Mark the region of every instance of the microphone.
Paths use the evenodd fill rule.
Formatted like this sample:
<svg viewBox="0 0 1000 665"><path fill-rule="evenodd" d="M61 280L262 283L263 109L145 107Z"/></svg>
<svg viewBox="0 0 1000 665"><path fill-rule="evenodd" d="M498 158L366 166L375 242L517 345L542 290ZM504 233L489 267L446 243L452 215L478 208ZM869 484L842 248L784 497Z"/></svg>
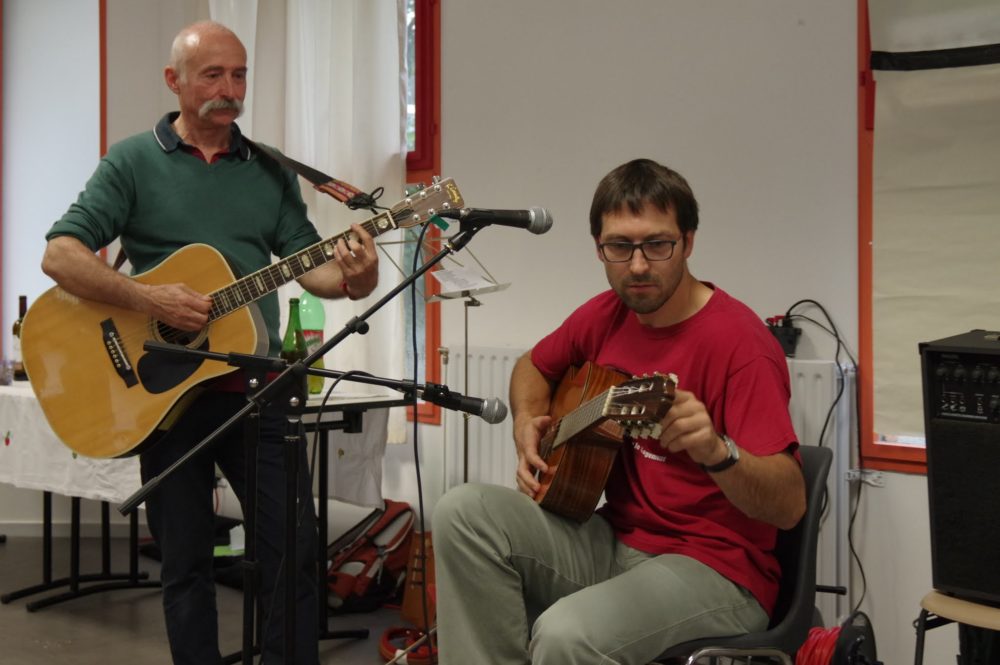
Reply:
<svg viewBox="0 0 1000 665"><path fill-rule="evenodd" d="M449 387L439 384L427 383L421 393L421 398L428 402L450 409L479 416L489 424L497 424L503 422L507 416L508 410L504 402L497 398L483 399L461 395L450 391Z"/></svg>
<svg viewBox="0 0 1000 665"><path fill-rule="evenodd" d="M548 231L552 225L552 217L546 208L536 207L527 210L500 210L467 208L436 211L437 216L465 221L477 222L486 225L499 225L526 229L535 234L542 234Z"/></svg>

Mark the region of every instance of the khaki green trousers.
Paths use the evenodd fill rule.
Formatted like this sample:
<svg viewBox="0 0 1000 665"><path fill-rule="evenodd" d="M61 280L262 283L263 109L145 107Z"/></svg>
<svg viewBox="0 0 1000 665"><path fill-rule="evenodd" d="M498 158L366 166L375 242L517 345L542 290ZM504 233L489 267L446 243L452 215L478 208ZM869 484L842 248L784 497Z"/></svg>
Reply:
<svg viewBox="0 0 1000 665"><path fill-rule="evenodd" d="M596 515L582 525L541 510L532 499L514 490L492 485L467 484L452 489L438 502L432 519L437 595L437 618L440 665L566 665L645 664L673 645L696 638L737 634L765 630L769 619L752 595L701 563L682 555L649 555L619 543L606 520Z"/></svg>

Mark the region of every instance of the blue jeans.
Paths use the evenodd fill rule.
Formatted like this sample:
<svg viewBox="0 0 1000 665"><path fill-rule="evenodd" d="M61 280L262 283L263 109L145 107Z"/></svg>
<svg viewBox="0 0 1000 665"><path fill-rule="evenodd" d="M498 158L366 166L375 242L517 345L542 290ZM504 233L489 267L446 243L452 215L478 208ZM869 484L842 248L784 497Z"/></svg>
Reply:
<svg viewBox="0 0 1000 665"><path fill-rule="evenodd" d="M220 662L213 563L215 522L213 497L216 463L244 505L246 477L242 424L236 424L222 437L171 474L146 500L147 522L161 550L164 615L174 665L210 665ZM264 626L263 663L274 665L283 662L284 572L283 563L285 511L284 436L287 421L279 411L268 409L261 417L257 472L257 559L259 563L259 599ZM317 531L304 444L299 446L299 521L296 545L296 664L318 665L317 571ZM187 409L164 438L140 455L143 482L162 472L247 403L243 394L206 391Z"/></svg>

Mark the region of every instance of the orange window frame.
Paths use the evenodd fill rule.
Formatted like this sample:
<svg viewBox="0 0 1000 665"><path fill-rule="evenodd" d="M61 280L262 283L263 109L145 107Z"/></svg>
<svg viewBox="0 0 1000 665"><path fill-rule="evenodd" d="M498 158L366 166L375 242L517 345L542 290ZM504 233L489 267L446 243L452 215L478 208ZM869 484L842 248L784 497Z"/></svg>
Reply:
<svg viewBox="0 0 1000 665"><path fill-rule="evenodd" d="M860 451L862 467L870 469L914 473L926 473L926 450L909 447L877 443L874 429L873 340L873 154L876 87L871 68L871 48L868 9L868 0L858 0L858 89L857 102L858 124L858 196L859 336L859 361L858 388L860 392Z"/></svg>
<svg viewBox="0 0 1000 665"><path fill-rule="evenodd" d="M415 148L407 155L407 183L430 182L434 176L441 175L440 129L440 0L413 0L416 20L414 53L416 74L415 107ZM427 302L425 306L425 341L423 353L426 382L441 383L439 350L441 342L440 302ZM408 419L427 424L441 424L441 407L424 402L407 409ZM426 239L432 251L440 251L440 230L432 224L427 231ZM438 282L428 274L424 276L424 293L430 296L441 292Z"/></svg>

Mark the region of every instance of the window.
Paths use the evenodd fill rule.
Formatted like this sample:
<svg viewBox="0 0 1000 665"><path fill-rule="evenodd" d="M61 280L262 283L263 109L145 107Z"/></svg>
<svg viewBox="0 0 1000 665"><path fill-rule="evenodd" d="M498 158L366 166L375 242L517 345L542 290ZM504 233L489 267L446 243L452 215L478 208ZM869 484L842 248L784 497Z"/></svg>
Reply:
<svg viewBox="0 0 1000 665"><path fill-rule="evenodd" d="M440 8L438 0L407 0L407 49L406 58L408 74L407 106L408 110L407 137L409 152L407 159L408 182L429 181L431 176L440 173L440 143L438 121L440 115L439 94L440 50Z"/></svg>
<svg viewBox="0 0 1000 665"><path fill-rule="evenodd" d="M1000 69L997 45L969 43L985 36L958 28L975 24L974 15L929 11L925 8L873 6L870 41L865 0L859 0L859 307L862 402L862 459L867 468L920 473L925 469L922 379L917 345L978 328L995 329L991 317L997 271L994 249L1000 235L994 222L1000 201L996 163ZM878 70L878 102L876 106L873 69ZM913 44L930 49L913 51Z"/></svg>
<svg viewBox="0 0 1000 665"><path fill-rule="evenodd" d="M407 0L407 39L406 56L408 80L407 92L407 143L410 151L407 158L407 181L414 184L429 183L434 175L440 174L439 98L440 46L440 8L438 0ZM407 376L413 366L412 321L416 317L419 370L416 379L419 383L441 382L439 353L440 341L440 304L426 299L440 291L436 280L427 273L417 289L416 310L411 306L413 302L409 293L404 293L405 329L404 342ZM408 416L422 423L437 424L441 422L440 407L421 402ZM409 274L421 229L408 229L404 237L403 270ZM431 225L425 233L423 259L437 251L440 231Z"/></svg>

